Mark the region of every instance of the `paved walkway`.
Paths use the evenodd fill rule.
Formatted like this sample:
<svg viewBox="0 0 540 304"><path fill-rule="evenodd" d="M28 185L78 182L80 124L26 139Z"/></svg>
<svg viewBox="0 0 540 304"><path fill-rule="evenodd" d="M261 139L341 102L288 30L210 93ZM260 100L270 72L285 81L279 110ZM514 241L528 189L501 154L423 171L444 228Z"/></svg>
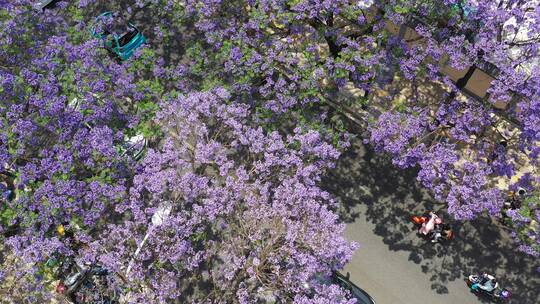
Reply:
<svg viewBox="0 0 540 304"><path fill-rule="evenodd" d="M435 210L444 209L444 205L435 202L415 181L415 172L395 169L389 160L376 155L356 140L350 150L342 156L336 168L325 181L328 190L337 195L342 207L341 216L348 224L346 235L348 239L357 241L361 246L345 270L351 273L351 280L369 293L380 304L414 304L424 302L434 304L491 303L470 293L465 282L466 275L482 271L494 273L503 285L513 292L512 304L540 304L540 273L536 273L536 267L540 266L540 261L513 250L514 244L508 237L508 233L485 217L470 223L452 223L457 231L457 237L449 246L427 243L417 238L409 217L429 209ZM444 215L444 219L450 220L450 216Z"/></svg>

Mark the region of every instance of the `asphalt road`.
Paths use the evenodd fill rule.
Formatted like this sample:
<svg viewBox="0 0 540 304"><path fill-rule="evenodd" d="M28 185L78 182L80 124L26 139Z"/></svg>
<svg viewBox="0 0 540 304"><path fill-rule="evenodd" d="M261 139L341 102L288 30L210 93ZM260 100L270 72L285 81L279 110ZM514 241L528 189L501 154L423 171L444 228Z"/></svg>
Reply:
<svg viewBox="0 0 540 304"><path fill-rule="evenodd" d="M365 290L380 304L391 303L416 303L425 301L431 303L476 303L474 295L468 292L464 282L458 279L447 283L442 286L430 280L431 274L423 272L423 269L436 271L444 262L444 258L434 258L430 265L420 266L410 258L410 253L404 250L396 251L390 250L388 245L384 243L384 238L374 233L376 225L367 221L364 216L359 216L358 220L348 225L346 233L347 238L359 242L361 247L345 270L351 273L351 280ZM437 288L444 288L445 293L437 293ZM367 208L359 208L360 212L365 215Z"/></svg>
<svg viewBox="0 0 540 304"><path fill-rule="evenodd" d="M446 222L451 222L458 236L447 246L425 242L417 237L410 219L411 215L421 213L426 210L444 210L444 205L437 203L416 183L414 170L405 171L394 168L389 159L377 155L362 145L359 140L354 140L352 149L342 156L336 168L329 174L324 183L329 191L337 196L341 207L340 214L347 223L346 237L359 243L360 248L344 271L350 272L351 280L371 295L378 304L408 304L423 303L438 304L491 303L488 299L482 298L471 293L465 283L465 278L469 273L486 272L494 274L502 285L512 291L513 295L510 304L540 304L540 273L536 272L540 260L517 252L506 231L488 217L465 223L455 222L441 211Z"/></svg>

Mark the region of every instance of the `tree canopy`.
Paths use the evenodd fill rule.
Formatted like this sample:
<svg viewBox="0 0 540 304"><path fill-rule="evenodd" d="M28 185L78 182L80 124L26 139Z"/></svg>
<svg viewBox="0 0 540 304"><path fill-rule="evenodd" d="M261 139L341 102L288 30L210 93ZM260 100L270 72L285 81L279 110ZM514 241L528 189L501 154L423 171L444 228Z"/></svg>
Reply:
<svg viewBox="0 0 540 304"><path fill-rule="evenodd" d="M418 180L461 221L485 215L509 217L519 251L540 255L539 223L540 85L540 6L534 1L494 0L375 0L371 1L283 0L212 1L140 0L134 4L85 1L58 1L52 9L36 10L34 0L0 1L0 191L0 251L17 256L14 264L1 260L0 289L9 277L19 279L18 294L26 299L47 299L57 278L47 263L53 255L94 262L124 276L125 301L168 302L177 299L199 303L254 303L267 297L294 303L352 303L346 291L323 280L348 262L356 246L345 240L332 195L320 189L320 179L348 145L349 134L343 121L351 114L366 132L360 135L379 152L390 154L396 167L418 169ZM89 32L95 17L105 11L113 11L116 19L137 24L148 40L129 60L119 61ZM508 191L527 190L519 208L503 209ZM469 88L480 72L492 80L479 96ZM158 210L167 210L157 225L152 219ZM424 94L425 88L438 88L435 95ZM400 89L410 93L399 99Z"/></svg>

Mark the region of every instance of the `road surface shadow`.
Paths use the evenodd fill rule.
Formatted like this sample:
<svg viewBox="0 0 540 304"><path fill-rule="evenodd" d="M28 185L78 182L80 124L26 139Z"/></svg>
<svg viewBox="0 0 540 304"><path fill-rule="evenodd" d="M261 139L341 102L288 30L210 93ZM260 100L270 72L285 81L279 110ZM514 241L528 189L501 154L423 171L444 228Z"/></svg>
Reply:
<svg viewBox="0 0 540 304"><path fill-rule="evenodd" d="M335 169L328 173L323 182L324 188L336 196L341 208L337 210L343 221L347 223L366 219L375 225L374 233L382 237L389 250L408 252L410 261L419 265L421 271L429 275L432 282L431 288L441 295L449 292L446 286L449 281L463 280L463 288L467 288L465 282L465 277L472 273L487 272L494 274L502 286L512 291L511 303L530 304L540 303L539 293L540 287L539 274L535 271L539 261L515 250L516 245L509 237L508 232L501 228L488 217L480 218L470 222L457 222L444 212L445 205L434 201L426 190L421 187L416 180L416 170L401 170L393 166L391 160L386 156L381 156L365 145L358 139L354 139L351 148L340 157ZM415 229L411 221L411 215L422 213L427 210L434 210L453 226L457 236L451 243L444 246L440 244L433 244L417 237ZM357 207L362 204L367 206L366 214L360 214ZM490 303L488 298L479 297L480 303Z"/></svg>

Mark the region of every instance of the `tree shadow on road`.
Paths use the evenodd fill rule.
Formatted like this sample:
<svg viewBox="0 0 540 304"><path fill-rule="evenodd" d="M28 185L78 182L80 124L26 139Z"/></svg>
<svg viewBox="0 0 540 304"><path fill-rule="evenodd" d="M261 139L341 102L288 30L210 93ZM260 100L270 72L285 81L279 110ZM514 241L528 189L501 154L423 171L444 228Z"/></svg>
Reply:
<svg viewBox="0 0 540 304"><path fill-rule="evenodd" d="M430 276L433 290L441 295L449 292L446 286L449 281L463 280L463 288L467 288L465 282L465 277L471 273L486 272L492 273L498 278L501 285L512 291L512 303L529 304L540 303L539 295L540 283L536 269L538 263L534 258L516 251L515 245L506 231L488 217L484 217L470 222L457 222L444 212L445 205L434 201L430 196L416 181L416 169L401 170L393 166L389 157L379 155L370 148L363 145L360 140L354 140L350 149L342 155L335 169L328 173L323 183L326 190L335 195L341 207L338 211L343 221L348 223L358 220L366 220L375 224L374 233L382 237L389 250L408 252L410 261L418 265L425 274ZM427 210L434 210L453 226L457 237L448 245L433 244L417 237L415 229L411 221L411 215L422 213ZM362 205L367 207L365 214L361 214L356 207ZM488 299L479 297L481 303L490 303Z"/></svg>

